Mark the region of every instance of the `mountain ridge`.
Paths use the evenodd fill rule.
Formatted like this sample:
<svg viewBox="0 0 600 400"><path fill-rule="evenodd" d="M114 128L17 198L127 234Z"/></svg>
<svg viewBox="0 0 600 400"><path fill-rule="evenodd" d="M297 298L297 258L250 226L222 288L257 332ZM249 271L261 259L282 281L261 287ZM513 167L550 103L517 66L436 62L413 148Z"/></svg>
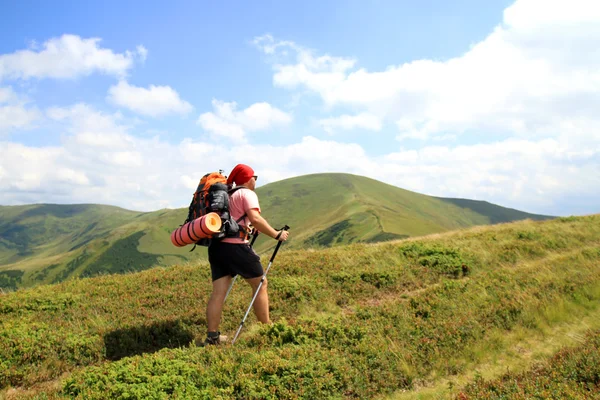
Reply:
<svg viewBox="0 0 600 400"><path fill-rule="evenodd" d="M47 203L18 206L0 206L0 287L14 288L45 283L57 283L74 276L90 276L103 273L122 273L206 258L206 249L199 246L190 254L191 246L176 248L170 242L169 236L187 217L187 208L163 209L147 212L138 212L111 205L98 205L89 203L65 205ZM340 173L323 173L291 178L267 184L256 189L261 205L263 215L276 229L286 224L291 226L292 235L287 247L300 248L328 247L357 242L374 242L412 237L481 225L527 219L539 220L553 218L524 212L474 200L437 198L400 188L363 176ZM259 253L269 251L276 245L272 239L259 235L254 247Z"/></svg>

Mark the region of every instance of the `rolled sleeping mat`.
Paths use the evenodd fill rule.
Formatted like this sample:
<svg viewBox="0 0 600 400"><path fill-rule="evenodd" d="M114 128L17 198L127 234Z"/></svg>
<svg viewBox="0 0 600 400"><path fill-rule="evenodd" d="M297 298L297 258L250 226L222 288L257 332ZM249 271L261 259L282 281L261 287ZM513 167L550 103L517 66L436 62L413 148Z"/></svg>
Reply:
<svg viewBox="0 0 600 400"><path fill-rule="evenodd" d="M221 229L221 218L217 213L212 212L187 223L173 231L171 235L171 240L174 246L181 247L195 243L202 238L210 237Z"/></svg>

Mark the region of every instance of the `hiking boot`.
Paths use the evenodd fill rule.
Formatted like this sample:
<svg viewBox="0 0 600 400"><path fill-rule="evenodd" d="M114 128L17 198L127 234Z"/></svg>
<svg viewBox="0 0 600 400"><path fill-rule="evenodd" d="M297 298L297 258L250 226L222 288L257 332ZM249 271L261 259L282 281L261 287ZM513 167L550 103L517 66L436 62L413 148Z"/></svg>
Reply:
<svg viewBox="0 0 600 400"><path fill-rule="evenodd" d="M195 342L196 345L202 347L209 345L219 345L225 343L227 340L227 336L219 334L221 333L219 332L208 332L206 339L202 342L201 339L196 339Z"/></svg>

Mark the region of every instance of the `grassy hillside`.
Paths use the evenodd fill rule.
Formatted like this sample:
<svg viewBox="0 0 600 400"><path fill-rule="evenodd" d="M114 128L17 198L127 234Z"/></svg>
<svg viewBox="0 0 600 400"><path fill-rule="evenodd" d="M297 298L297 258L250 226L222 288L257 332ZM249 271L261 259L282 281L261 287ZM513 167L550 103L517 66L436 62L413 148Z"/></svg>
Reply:
<svg viewBox="0 0 600 400"><path fill-rule="evenodd" d="M459 394L459 398L465 400L470 399L497 398L500 392L505 398L512 398L573 399L600 398L600 330L593 330L583 337L578 345L561 350L557 354L527 371L519 373L508 373L499 378L489 381L479 378L469 385Z"/></svg>
<svg viewBox="0 0 600 400"><path fill-rule="evenodd" d="M529 219L538 220L552 217L525 213L484 202L469 200L436 198L409 191L368 178L349 174L326 173L302 176L281 181L263 187L258 190L264 215L276 225L288 224L296 229L295 239L301 242L296 247L326 246L358 242L372 242L417 236L479 225Z"/></svg>
<svg viewBox="0 0 600 400"><path fill-rule="evenodd" d="M176 249L170 242L170 233L181 224L187 215L187 209L163 210L147 213L134 212L115 207L95 205L32 205L24 206L0 207L0 288L11 289L43 283L57 283L74 276L88 277L106 273L122 273L206 258L206 249L201 247L190 253L191 246ZM288 224L293 228L288 247L297 249L327 247L362 242L366 243L411 237L479 225L525 219L543 219L548 217L529 214L478 201L434 198L405 190L368 178L345 174L314 174L285 180L269 184L257 189L264 215L276 228ZM269 252L276 243L269 238L259 238L254 246L260 252Z"/></svg>
<svg viewBox="0 0 600 400"><path fill-rule="evenodd" d="M185 217L183 210L165 210L149 213L141 213L104 205L32 205L28 206L0 206L0 288L10 289L42 283L58 283L72 276L93 276L98 274L137 271L160 265L168 265L187 260L189 249L179 249L166 242L173 227L177 227Z"/></svg>
<svg viewBox="0 0 600 400"><path fill-rule="evenodd" d="M236 345L202 349L193 345L193 337L205 334L204 308L210 294L210 271L205 262L153 269L135 274L104 276L23 290L0 296L0 387L7 398L263 398L480 398L479 393L488 393L489 398L529 398L509 395L519 393L504 375L508 371L534 390L546 376L563 392L594 398L600 388L600 367L593 355L600 326L600 215L536 222L528 221L482 227L377 244L354 244L325 249L295 250L284 244L268 275L273 325L259 325L251 314ZM225 306L222 327L225 334L234 334L251 297L245 284L238 282ZM558 352L559 363L548 361L542 376L535 365L549 357L548 348ZM588 331L591 339L578 350L559 350L564 346L571 346Z"/></svg>

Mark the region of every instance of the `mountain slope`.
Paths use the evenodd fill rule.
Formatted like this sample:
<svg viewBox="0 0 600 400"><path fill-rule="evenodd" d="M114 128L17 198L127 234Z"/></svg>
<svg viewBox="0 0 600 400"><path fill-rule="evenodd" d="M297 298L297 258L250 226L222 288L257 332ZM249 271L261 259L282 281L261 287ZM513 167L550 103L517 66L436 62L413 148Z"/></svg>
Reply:
<svg viewBox="0 0 600 400"><path fill-rule="evenodd" d="M122 273L206 258L206 248L198 247L190 254L191 246L176 248L170 243L170 233L181 224L187 215L187 208L142 213L126 210L117 207L97 205L29 205L21 206L0 207L0 287L13 288L43 283L56 283L73 276L84 277L107 273ZM257 189L263 214L276 229L286 224L291 226L292 235L287 245L291 248L327 247L357 242L376 242L442 232L479 225L525 219L545 219L550 217L524 213L483 202L469 200L436 198L409 191L368 178L346 174L327 173L302 176L268 184ZM276 242L260 235L254 247L261 253L271 251Z"/></svg>
<svg viewBox="0 0 600 400"><path fill-rule="evenodd" d="M539 220L548 219L553 217L526 213L483 202L470 200L437 198L406 190L368 178L347 174L328 173L302 176L281 181L257 189L264 215L277 226L287 223L297 231L294 235L296 247L326 246L361 241L377 241L436 233L473 226L527 219Z"/></svg>
<svg viewBox="0 0 600 400"><path fill-rule="evenodd" d="M165 242L172 227L181 223L183 210L165 210L149 213L141 213L103 205L62 205L43 204L39 205L0 207L0 287L12 288L40 283L57 283L71 276L92 276L101 273L120 273L141 270L157 265L169 265L175 262L187 260L188 249L179 249ZM141 249L146 242L151 251Z"/></svg>

